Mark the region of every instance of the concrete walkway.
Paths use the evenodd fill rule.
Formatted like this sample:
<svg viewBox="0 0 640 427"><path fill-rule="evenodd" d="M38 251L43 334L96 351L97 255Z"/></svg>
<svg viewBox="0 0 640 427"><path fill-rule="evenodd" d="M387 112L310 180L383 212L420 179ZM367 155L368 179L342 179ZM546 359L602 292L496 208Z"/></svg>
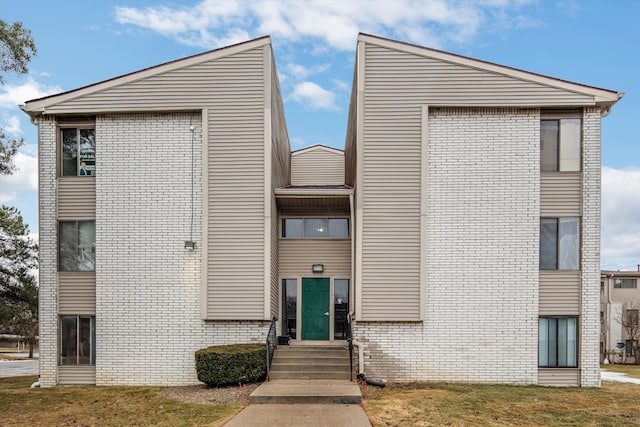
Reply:
<svg viewBox="0 0 640 427"><path fill-rule="evenodd" d="M39 371L39 365L38 360L0 360L0 377L10 377L19 376L34 375L38 375Z"/></svg>
<svg viewBox="0 0 640 427"><path fill-rule="evenodd" d="M640 384L640 379L636 378L628 377L625 373L611 372L604 369L601 369L601 380L609 382L616 382L629 383Z"/></svg>
<svg viewBox="0 0 640 427"><path fill-rule="evenodd" d="M362 398L359 386L354 382L343 380L273 380L264 383L253 392L250 397L250 405L225 425L230 427L239 426L312 426L323 426L338 427L342 426L367 427L371 425L361 405Z"/></svg>
<svg viewBox="0 0 640 427"><path fill-rule="evenodd" d="M267 427L281 426L330 427L370 427L371 425L361 405L351 404L251 404L225 425L227 427L240 427L249 426L258 427L262 426Z"/></svg>

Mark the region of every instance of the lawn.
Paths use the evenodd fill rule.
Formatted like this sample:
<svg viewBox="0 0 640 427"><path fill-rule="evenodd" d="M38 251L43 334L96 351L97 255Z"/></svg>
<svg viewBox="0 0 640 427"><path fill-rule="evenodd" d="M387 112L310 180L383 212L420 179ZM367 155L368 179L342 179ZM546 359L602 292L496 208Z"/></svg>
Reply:
<svg viewBox="0 0 640 427"><path fill-rule="evenodd" d="M61 387L47 389L29 388L32 383L37 380L36 376L0 378L0 426L60 426L64 425L101 426L148 426L220 426L243 408L241 404L210 404L202 405L185 403L165 397L158 387Z"/></svg>
<svg viewBox="0 0 640 427"><path fill-rule="evenodd" d="M564 388L529 386L471 385L436 383L418 383L414 384L392 384L383 390L373 391L363 404L373 426L509 426L513 425L528 426L613 426L640 425L640 386L634 384L606 383L600 388Z"/></svg>

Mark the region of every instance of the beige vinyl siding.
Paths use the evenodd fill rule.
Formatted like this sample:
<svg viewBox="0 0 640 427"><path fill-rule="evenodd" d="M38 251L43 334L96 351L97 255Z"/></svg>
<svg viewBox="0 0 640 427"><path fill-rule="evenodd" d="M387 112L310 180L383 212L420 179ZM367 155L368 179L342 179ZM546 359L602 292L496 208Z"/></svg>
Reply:
<svg viewBox="0 0 640 427"><path fill-rule="evenodd" d="M386 62L395 60L395 54L390 58L378 57L370 62L370 52L367 47L364 105L363 151L357 155L363 156L362 187L356 190L362 192L362 226L361 313L361 320L420 320L420 221L421 177L421 107L407 89L391 93L384 85L400 81L415 89L416 83L397 79L393 74L381 75L381 70L387 68Z"/></svg>
<svg viewBox="0 0 640 427"><path fill-rule="evenodd" d="M68 178L58 178L57 217L60 220L88 220L95 219L96 213L96 188L95 177L70 177Z"/></svg>
<svg viewBox="0 0 640 427"><path fill-rule="evenodd" d="M324 240L306 239L280 239L279 246L279 271L281 277L296 277L302 275L313 276L311 269L313 263L320 263L324 264L324 273L317 276L330 277L350 278L351 274L351 243L350 239L333 240L329 239Z"/></svg>
<svg viewBox="0 0 640 427"><path fill-rule="evenodd" d="M354 76L352 86L348 116L345 145L345 185L355 186L356 182L357 166L357 98L358 91L357 82L357 72L358 68L356 64L354 71Z"/></svg>
<svg viewBox="0 0 640 427"><path fill-rule="evenodd" d="M292 154L291 159L291 185L296 186L344 185L344 153L336 150L318 146Z"/></svg>
<svg viewBox="0 0 640 427"><path fill-rule="evenodd" d="M541 270L539 277L539 313L541 316L554 315L580 315L580 271L550 270Z"/></svg>
<svg viewBox="0 0 640 427"><path fill-rule="evenodd" d="M96 311L96 276L95 272L58 272L58 310L59 314L87 314L95 315Z"/></svg>
<svg viewBox="0 0 640 427"><path fill-rule="evenodd" d="M219 106L222 113L234 114L234 109L224 110L231 100L233 104L253 100L258 97L262 100L264 86L262 64L263 48L259 47L247 51L169 71L61 102L46 108L49 114L93 112L139 112L180 110ZM227 122L229 127L234 122Z"/></svg>
<svg viewBox="0 0 640 427"><path fill-rule="evenodd" d="M270 99L272 120L271 125L272 152L271 157L271 183L272 189L289 185L290 181L290 158L291 154L283 104L281 97L275 62L272 57L270 74L271 84L271 95ZM271 201L271 284L270 291L271 317L278 317L279 309L280 293L278 259L278 213L275 195L272 190Z"/></svg>
<svg viewBox="0 0 640 427"><path fill-rule="evenodd" d="M265 213L265 156L265 105L264 54L261 48L170 73L179 81L179 77L188 81L207 94L207 100L202 99L198 101L209 105L207 148L208 175L206 182L208 204L207 209L207 319L264 319L265 315ZM180 99L188 98L182 93Z"/></svg>
<svg viewBox="0 0 640 427"><path fill-rule="evenodd" d="M538 368L538 385L549 386L580 386L580 372L578 368Z"/></svg>
<svg viewBox="0 0 640 427"><path fill-rule="evenodd" d="M390 94L397 94L393 99L387 99L387 105L392 108L407 101L435 105L479 106L541 106L592 105L594 97L504 75L397 50L366 44L367 77L366 84L367 90L373 90L378 93L368 96L377 99L386 98Z"/></svg>
<svg viewBox="0 0 640 427"><path fill-rule="evenodd" d="M58 366L58 385L94 385L96 382L96 370L95 366Z"/></svg>
<svg viewBox="0 0 640 427"><path fill-rule="evenodd" d="M541 179L540 194L541 198L540 207L540 217L546 217L572 216L576 217L581 215L581 172L572 173L556 172L541 173Z"/></svg>

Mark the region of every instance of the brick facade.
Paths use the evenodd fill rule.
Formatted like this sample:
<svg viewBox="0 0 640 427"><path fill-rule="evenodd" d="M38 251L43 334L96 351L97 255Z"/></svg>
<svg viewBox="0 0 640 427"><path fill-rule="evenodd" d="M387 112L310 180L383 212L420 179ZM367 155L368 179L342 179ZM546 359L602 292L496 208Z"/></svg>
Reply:
<svg viewBox="0 0 640 427"><path fill-rule="evenodd" d="M426 380L526 384L537 383L538 241L539 215L539 110L495 109L456 109L432 109L429 117L427 187L427 242L426 306L424 323L396 322L386 323L358 322L353 336L369 345L365 355L365 369L369 369L372 377L393 380Z"/></svg>

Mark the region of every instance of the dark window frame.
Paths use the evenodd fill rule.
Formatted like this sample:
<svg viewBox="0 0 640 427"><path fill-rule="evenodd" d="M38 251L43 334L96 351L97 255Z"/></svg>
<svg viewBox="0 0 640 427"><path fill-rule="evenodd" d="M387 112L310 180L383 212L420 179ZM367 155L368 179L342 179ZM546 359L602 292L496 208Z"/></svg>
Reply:
<svg viewBox="0 0 640 427"><path fill-rule="evenodd" d="M322 217L318 216L310 216L308 217L285 217L281 218L280 227L280 238L292 240L295 239L313 239L330 240L334 239L339 240L351 239L351 223L350 218L343 216ZM324 220L324 235L306 236L305 229L307 224L307 220ZM344 220L347 224L346 230L347 232L347 236L330 236L331 220ZM301 228L300 233L296 233L292 236L287 236L286 232L287 228L286 221L301 221Z"/></svg>
<svg viewBox="0 0 640 427"><path fill-rule="evenodd" d="M97 137L95 121L82 121L75 120L71 121L60 121L57 126L57 176L64 178L80 177L84 179L96 176L95 162L97 158ZM65 130L71 129L76 129L76 161L75 174L64 174L64 139L63 135ZM92 130L94 141L94 158L93 163L88 169L90 173L86 175L80 173L82 160L81 151L80 133L85 130Z"/></svg>
<svg viewBox="0 0 640 427"><path fill-rule="evenodd" d="M59 315L59 347L58 366L95 366L96 352L96 324L95 315ZM65 331L65 324L64 319L75 320L75 343L70 343L74 346L67 349L64 348L65 338L65 332L69 335L71 331ZM83 334L77 332L83 330L82 327L83 320L89 320L89 346L82 346L82 342ZM90 352L88 356L82 354L86 348ZM66 349L70 352L75 352L75 356L67 354ZM75 357L75 364L73 359Z"/></svg>
<svg viewBox="0 0 640 427"><path fill-rule="evenodd" d="M96 250L95 243L95 220L80 220L76 221L59 221L58 224L57 249L58 265L58 272L91 272L95 271L95 256ZM91 252L93 255L93 269L80 269L80 249L82 248L80 240L80 223L93 223L93 233L94 237ZM62 254L63 250L62 241L63 243L63 228L65 224L75 224L75 245L72 249L75 254L74 258L75 262L75 268L66 268L65 266L69 259L69 257Z"/></svg>
<svg viewBox="0 0 640 427"><path fill-rule="evenodd" d="M556 116L550 115L548 116L543 114L540 120L540 169L542 173L549 172L582 172L583 138L583 122L582 117L573 115L567 116ZM578 169L565 169L562 167L561 156L563 145L570 142L563 143L562 136L562 122L567 120L575 121L579 121L578 147L579 151L577 156L579 161ZM543 129L545 123L556 123L555 147L556 151L555 166L550 169L546 168L543 162L545 158L544 153L544 145L545 143L543 138L544 134Z"/></svg>
<svg viewBox="0 0 640 427"><path fill-rule="evenodd" d="M539 270L553 271L557 270L572 271L580 270L581 264L581 260L582 224L581 217L540 217L540 231L539 254ZM576 268L563 268L561 265L561 257L563 253L563 249L561 235L561 220L577 220L577 253L574 254L577 260ZM547 266L549 265L542 261L545 259L543 252L543 249L547 246L543 244L543 221L548 221L550 220L555 220L555 263L553 267Z"/></svg>
<svg viewBox="0 0 640 427"><path fill-rule="evenodd" d="M614 289L637 289L637 278L614 278Z"/></svg>
<svg viewBox="0 0 640 427"><path fill-rule="evenodd" d="M538 336L538 364L539 368L578 368L580 351L580 345L579 341L580 331L580 326L578 316L540 316L538 323L539 327ZM564 344L565 354L561 354L561 347L559 339L559 320L573 320L575 324L575 337L574 335L575 349L574 354L575 360L569 362L569 345L572 341L569 338L568 332L569 322L566 323L567 334L566 339ZM547 345L547 364L543 364L540 357L543 350L541 335L540 324L542 319L552 320L555 321L555 329L553 339L553 345ZM547 321L547 342L551 344L551 339L549 334L549 324ZM561 356L564 356L566 363L561 365Z"/></svg>

